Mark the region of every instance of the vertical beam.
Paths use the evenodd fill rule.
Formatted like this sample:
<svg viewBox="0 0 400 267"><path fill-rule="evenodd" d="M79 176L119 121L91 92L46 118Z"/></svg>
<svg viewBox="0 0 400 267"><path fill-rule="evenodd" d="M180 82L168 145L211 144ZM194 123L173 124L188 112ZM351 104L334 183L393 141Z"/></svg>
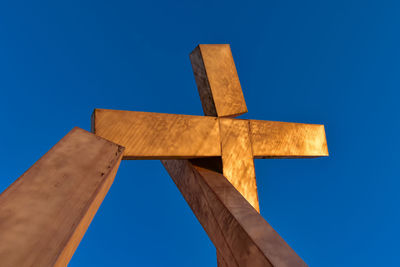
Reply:
<svg viewBox="0 0 400 267"><path fill-rule="evenodd" d="M225 265L230 266L253 267L277 266L286 267L307 266L301 259L248 202L243 197L222 174L211 170L196 166L186 160L166 160L162 162L205 230L221 255Z"/></svg>
<svg viewBox="0 0 400 267"><path fill-rule="evenodd" d="M78 128L74 128L49 151L8 188L0 196L0 265L5 267L44 266L66 266L71 258L112 183L124 152L122 147Z"/></svg>
<svg viewBox="0 0 400 267"><path fill-rule="evenodd" d="M220 131L223 172L225 176L232 184L251 204L259 213L259 207L254 166L248 123L221 119L221 117L234 117L247 112L247 109L240 83L229 44L221 44L207 45L203 44L196 47L190 55L193 70L204 113L207 116L213 116L220 117L219 121ZM225 267L227 265L217 249L217 261L219 267ZM241 141L236 145L236 137ZM236 125L239 129L233 129Z"/></svg>
<svg viewBox="0 0 400 267"><path fill-rule="evenodd" d="M237 72L229 44L201 44L194 49L190 55L192 66L204 113L206 116L229 117L233 117L247 112L247 109Z"/></svg>
<svg viewBox="0 0 400 267"><path fill-rule="evenodd" d="M260 212L257 189L255 172L253 156L251 142L249 134L249 123L247 120L243 120L224 118L219 118L221 139L223 174L229 181L258 212Z"/></svg>

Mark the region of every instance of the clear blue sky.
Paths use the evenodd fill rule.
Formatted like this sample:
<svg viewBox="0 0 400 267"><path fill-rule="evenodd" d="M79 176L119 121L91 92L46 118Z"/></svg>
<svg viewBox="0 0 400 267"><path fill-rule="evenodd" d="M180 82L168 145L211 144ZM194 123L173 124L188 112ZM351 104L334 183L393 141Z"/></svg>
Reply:
<svg viewBox="0 0 400 267"><path fill-rule="evenodd" d="M0 112L1 120L0 143L0 192L6 188L71 129L76 126L89 130L91 114L94 108L103 108L201 115L202 111L188 55L198 43L230 43L249 111L244 118L325 124L330 158L287 160L256 160L256 171L262 215L310 266L399 266L400 212L399 147L400 29L400 2L355 0L313 1L24 1L0 1ZM115 182L71 261L70 266L216 266L215 249L159 161L123 161Z"/></svg>

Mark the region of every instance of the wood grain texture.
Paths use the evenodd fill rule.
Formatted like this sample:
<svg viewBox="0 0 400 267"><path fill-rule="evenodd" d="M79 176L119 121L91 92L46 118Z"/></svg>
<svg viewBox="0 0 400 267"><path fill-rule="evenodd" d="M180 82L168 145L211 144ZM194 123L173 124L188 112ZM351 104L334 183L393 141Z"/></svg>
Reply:
<svg viewBox="0 0 400 267"><path fill-rule="evenodd" d="M225 262L229 265L226 266L238 267L239 266L235 259L233 252L226 241L222 230L215 218L213 211L212 203L209 202L204 193L200 184L201 182L192 164L187 160L163 160L161 161L188 204L213 243L217 248L218 250L223 251L223 254L226 258Z"/></svg>
<svg viewBox="0 0 400 267"><path fill-rule="evenodd" d="M252 143L253 156L256 158L292 158L329 156L328 150L324 127L323 125L313 124L294 123L269 121L250 120L250 131Z"/></svg>
<svg viewBox="0 0 400 267"><path fill-rule="evenodd" d="M96 134L126 147L124 159L161 159L166 168L217 248L218 267L245 266L305 266L305 264L260 216L256 181L253 158L293 158L327 156L328 152L324 129L324 125L318 125L248 120L237 120L226 117L235 117L248 111L246 105L230 47L226 44L202 44L195 48L190 55L193 70L204 113L207 117L106 110L95 110L92 120L92 129ZM173 159L191 159L190 161Z"/></svg>
<svg viewBox="0 0 400 267"><path fill-rule="evenodd" d="M245 120L237 120L225 118L219 118L221 141L222 165L223 165L222 172L229 181L256 210L260 212L254 165L253 155L251 148L251 143L249 135L249 122ZM225 262L222 254L217 249L217 267L230 267Z"/></svg>
<svg viewBox="0 0 400 267"><path fill-rule="evenodd" d="M123 159L170 159L189 158L221 156L218 120L216 118L210 117L183 115L141 112L96 109L92 118L93 130L95 134L125 147L125 150Z"/></svg>
<svg viewBox="0 0 400 267"><path fill-rule="evenodd" d="M220 267L229 267L223 257L223 254L217 250L217 266Z"/></svg>
<svg viewBox="0 0 400 267"><path fill-rule="evenodd" d="M111 185L113 181L121 159L123 151L122 147L94 135L79 128L74 128L48 152L8 188L0 196L0 266L5 267L44 266L67 266L68 263Z"/></svg>
<svg viewBox="0 0 400 267"><path fill-rule="evenodd" d="M244 198L229 182L223 175L201 167L193 166L197 170L204 183L200 183L210 203L214 204L214 214L221 227L224 232L224 236L233 251L236 258L240 266L258 267L259 266L275 266L286 267L307 266L306 264L267 222Z"/></svg>
<svg viewBox="0 0 400 267"><path fill-rule="evenodd" d="M219 118L221 141L222 158L223 170L223 174L229 181L258 212L260 213L255 172L252 149L249 133L249 123L247 120L243 120L224 118Z"/></svg>
<svg viewBox="0 0 400 267"><path fill-rule="evenodd" d="M287 244L249 203L244 198L223 175L217 172L193 165L188 160L163 160L163 164L176 184L219 252L223 256L223 260L227 266L255 267L268 266L307 266Z"/></svg>
<svg viewBox="0 0 400 267"><path fill-rule="evenodd" d="M237 72L229 44L199 44L190 55L192 66L204 113L206 116L233 117L247 112L247 109Z"/></svg>

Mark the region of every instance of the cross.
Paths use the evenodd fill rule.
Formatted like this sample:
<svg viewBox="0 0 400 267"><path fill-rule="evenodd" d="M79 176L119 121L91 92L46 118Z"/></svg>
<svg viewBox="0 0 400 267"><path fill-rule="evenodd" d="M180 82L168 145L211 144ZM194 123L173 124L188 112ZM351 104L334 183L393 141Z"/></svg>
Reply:
<svg viewBox="0 0 400 267"><path fill-rule="evenodd" d="M248 112L230 48L227 44L202 45L196 47L190 55L194 75L205 116L196 116L98 109L92 114L92 131L97 135L125 147L123 159L160 159L217 249L218 266L307 266L304 262L260 215L254 164L253 158L310 158L329 155L323 125L237 119L235 117Z"/></svg>

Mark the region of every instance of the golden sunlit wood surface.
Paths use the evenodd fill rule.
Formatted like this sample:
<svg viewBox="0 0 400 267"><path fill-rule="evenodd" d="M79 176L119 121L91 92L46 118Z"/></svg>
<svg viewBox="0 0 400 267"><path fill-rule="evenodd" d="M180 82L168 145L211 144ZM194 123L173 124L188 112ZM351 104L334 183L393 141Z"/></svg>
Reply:
<svg viewBox="0 0 400 267"><path fill-rule="evenodd" d="M220 125L221 142L222 154L223 174L230 182L247 200L259 213L260 208L259 207L257 189L255 173L252 149L249 133L249 122L245 120L240 120L224 118L219 119Z"/></svg>
<svg viewBox="0 0 400 267"><path fill-rule="evenodd" d="M204 116L179 115L173 114L142 112L99 109L95 109L92 118L92 130L95 134L125 147L124 159L182 159L221 156L221 139L229 137L222 137L219 121L224 120L226 125L228 121L236 125L242 124L234 121L244 121L239 119L219 118ZM252 151L252 155L256 158L266 158L283 157L288 158L329 156L328 149L323 125L266 121L252 120L246 120L250 127L248 144L252 146L247 151ZM235 131L231 126L230 133L238 137L237 131L243 131L239 126ZM238 145L243 143L238 140Z"/></svg>
<svg viewBox="0 0 400 267"><path fill-rule="evenodd" d="M229 45L198 45L190 55L194 75L205 116L194 116L109 110L95 110L92 119L92 131L102 137L125 147L124 159L162 159L163 164L176 184L216 247L218 267L245 266L307 266L298 256L268 224L259 214L260 206L258 200L257 186L254 165L254 158L295 158L328 156L328 149L323 125L235 119L238 115L248 112Z"/></svg>
<svg viewBox="0 0 400 267"><path fill-rule="evenodd" d="M239 115L248 112L242 91L237 72L229 44L201 44L190 53L190 58L197 86L202 103L204 112L206 116L230 117Z"/></svg>
<svg viewBox="0 0 400 267"><path fill-rule="evenodd" d="M96 109L93 114L92 121L92 130L95 134L125 147L124 159L156 159L179 158L210 157L221 155L219 129L217 118L212 117L181 115L141 112Z"/></svg>
<svg viewBox="0 0 400 267"><path fill-rule="evenodd" d="M204 115L208 116L225 117L234 117L247 112L247 108L234 62L230 47L229 45L198 45L190 55L191 63L203 109ZM246 199L259 213L260 210L257 189L249 125L247 121L223 119L219 119L221 139L222 173L230 182ZM217 263L219 267L226 267L232 265L227 263L226 258L217 248Z"/></svg>
<svg viewBox="0 0 400 267"><path fill-rule="evenodd" d="M325 134L324 125L268 121L250 120L250 128L253 154L255 158L277 158L281 157L286 158L311 157L324 156L329 156Z"/></svg>

